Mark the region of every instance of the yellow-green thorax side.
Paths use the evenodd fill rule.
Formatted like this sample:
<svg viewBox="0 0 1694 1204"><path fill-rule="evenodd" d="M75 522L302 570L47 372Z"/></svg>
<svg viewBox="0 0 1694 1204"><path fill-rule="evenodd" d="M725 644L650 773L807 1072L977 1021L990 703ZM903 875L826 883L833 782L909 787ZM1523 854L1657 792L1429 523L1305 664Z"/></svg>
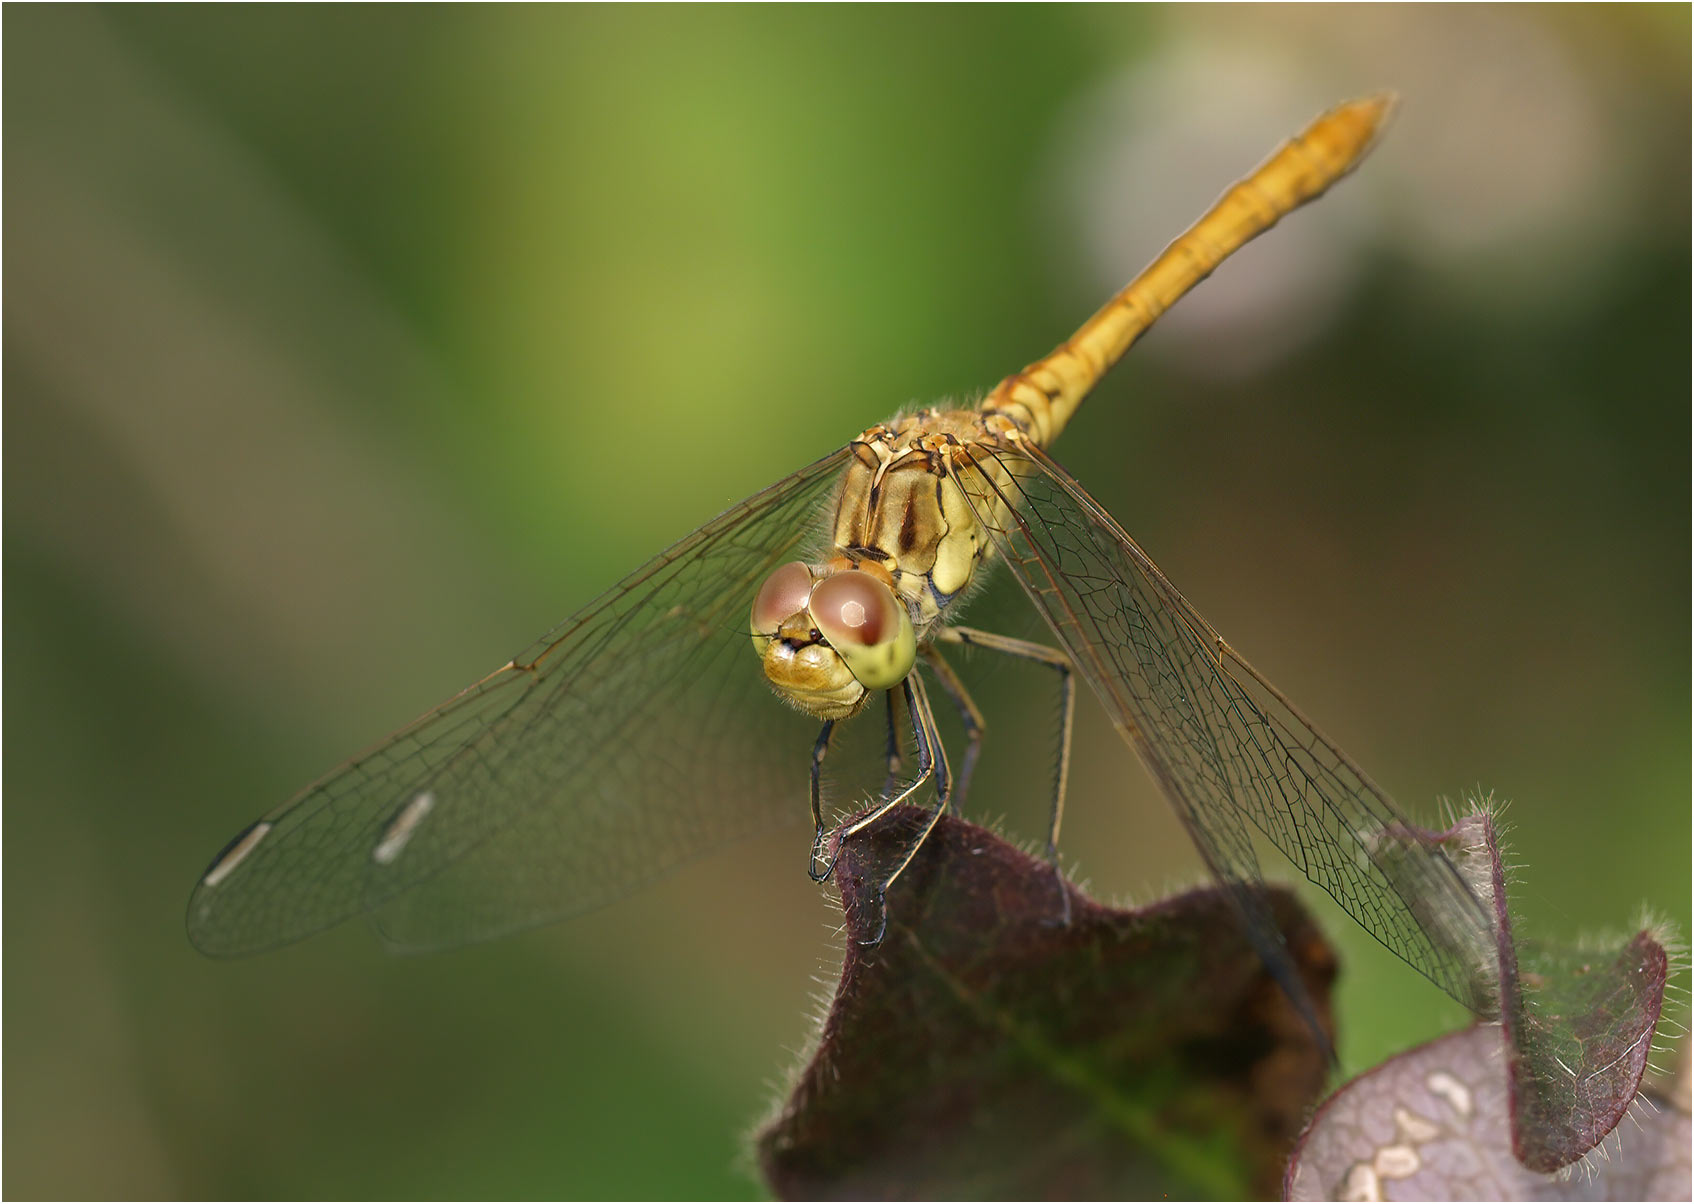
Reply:
<svg viewBox="0 0 1694 1204"><path fill-rule="evenodd" d="M965 496L958 479L959 468L969 465L973 472L995 473L995 461L979 452L1022 436L1007 419L986 410L924 409L869 429L851 444L852 455L835 511L831 538L838 561L885 576L898 597L907 604L920 640L949 607L966 596L993 548L983 524L1000 522L1004 516L978 513Z"/></svg>

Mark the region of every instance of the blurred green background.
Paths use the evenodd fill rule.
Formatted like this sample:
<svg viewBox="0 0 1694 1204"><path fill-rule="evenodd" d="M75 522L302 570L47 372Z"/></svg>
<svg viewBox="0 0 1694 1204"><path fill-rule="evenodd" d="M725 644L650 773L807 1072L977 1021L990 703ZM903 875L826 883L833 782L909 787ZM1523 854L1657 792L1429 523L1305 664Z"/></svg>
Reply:
<svg viewBox="0 0 1694 1204"><path fill-rule="evenodd" d="M674 537L908 402L971 395L1055 344L1240 173L1335 100L1390 86L1405 100L1392 134L1356 178L1226 266L1133 353L1056 449L1211 620L1417 816L1479 788L1509 800L1523 917L1545 937L1628 931L1644 903L1687 929L1690 897L1689 12L1687 8L9 8L5 25L5 1193L10 1196L738 1196L756 1192L741 1140L777 1098L837 964L836 913L800 871L803 831L743 844L594 917L446 956L389 958L359 925L265 958L213 964L187 947L180 918L190 884L230 833L329 766L495 665ZM1086 706L1064 847L1101 894L1146 897L1199 877L1197 858L1128 752ZM1345 959L1343 1057L1349 1069L1463 1022L1457 1008L1326 912ZM1007 740L989 749L974 809L1038 836L1040 761ZM1023 678L989 673L990 737L1051 714Z"/></svg>

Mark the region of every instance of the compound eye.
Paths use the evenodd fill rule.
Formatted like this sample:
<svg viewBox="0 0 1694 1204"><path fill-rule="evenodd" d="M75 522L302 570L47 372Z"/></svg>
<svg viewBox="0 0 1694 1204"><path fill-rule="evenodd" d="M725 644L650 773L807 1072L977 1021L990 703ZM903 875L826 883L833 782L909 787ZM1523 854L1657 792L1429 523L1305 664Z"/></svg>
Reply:
<svg viewBox="0 0 1694 1204"><path fill-rule="evenodd" d="M806 608L813 584L811 572L805 562L795 561L780 566L767 577L757 593L751 612L751 631L756 636L773 637L781 624Z"/></svg>
<svg viewBox="0 0 1694 1204"><path fill-rule="evenodd" d="M842 658L857 680L868 689L890 689L905 678L915 661L915 635L906 609L881 579L860 570L843 570L818 583L811 593L810 607L813 623Z"/></svg>
<svg viewBox="0 0 1694 1204"><path fill-rule="evenodd" d="M814 621L832 645L866 647L879 645L898 629L898 622L903 613L892 593L880 580L861 570L846 570L834 574L818 584L811 596L810 605Z"/></svg>

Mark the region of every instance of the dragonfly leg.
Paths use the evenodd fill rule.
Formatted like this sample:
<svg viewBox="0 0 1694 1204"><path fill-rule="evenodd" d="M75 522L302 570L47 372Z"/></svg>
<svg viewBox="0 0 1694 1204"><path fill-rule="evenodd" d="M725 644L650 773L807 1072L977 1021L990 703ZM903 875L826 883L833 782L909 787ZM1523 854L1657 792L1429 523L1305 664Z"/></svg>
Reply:
<svg viewBox="0 0 1694 1204"><path fill-rule="evenodd" d="M953 669L931 645L925 645L922 652L942 687L953 702L963 725L967 743L964 759L957 777L951 801L956 810L962 811L983 740L986 725L983 715L962 681Z"/></svg>
<svg viewBox="0 0 1694 1204"><path fill-rule="evenodd" d="M1065 886L1058 858L1058 842L1068 784L1075 699L1075 677L1073 664L1065 652L1040 644L967 627L944 627L932 633L932 640L970 647L979 647L1052 668L1060 677L1060 720L1046 856L1054 870L1060 894L1063 924L1068 925L1071 917L1070 896ZM960 794L962 799L965 780L974 766L975 745L968 751L965 771L961 776ZM945 675L938 671L944 682L951 673L950 667Z"/></svg>
<svg viewBox="0 0 1694 1204"><path fill-rule="evenodd" d="M810 771L810 802L814 823L814 841L811 849L808 871L814 882L820 882L828 877L835 863L833 857L825 864L823 854L826 833L821 804L821 767L828 750L836 720L827 720L823 725L813 749Z"/></svg>
<svg viewBox="0 0 1694 1204"><path fill-rule="evenodd" d="M885 750L887 776L879 798L883 802L877 811L842 833L842 840L861 830L906 797L925 780L929 771L920 767L920 775L897 797L898 775L902 760L897 722L899 690L889 689L885 693L887 731ZM811 776L811 800L815 829L809 872L814 882L824 882L832 873L841 848L838 840L835 855L824 860L826 831L821 811L820 792L820 777L821 765L836 720L826 722L814 748Z"/></svg>
<svg viewBox="0 0 1694 1204"><path fill-rule="evenodd" d="M887 798L894 794L897 787L902 760L897 711L899 697L896 691L889 690L885 692L886 738L886 761L887 773L880 797Z"/></svg>
<svg viewBox="0 0 1694 1204"><path fill-rule="evenodd" d="M920 676L914 672L907 675L902 687L909 713L919 761L919 773L899 794L886 800L872 813L856 821L842 832L840 839L844 841L861 832L906 800L933 775L936 780L936 801L922 830L896 866L876 887L875 898L880 914L878 927L873 937L859 943L870 948L882 942L887 926L886 893L913 860L947 808L952 789L952 778L944 747L939 738L932 709Z"/></svg>

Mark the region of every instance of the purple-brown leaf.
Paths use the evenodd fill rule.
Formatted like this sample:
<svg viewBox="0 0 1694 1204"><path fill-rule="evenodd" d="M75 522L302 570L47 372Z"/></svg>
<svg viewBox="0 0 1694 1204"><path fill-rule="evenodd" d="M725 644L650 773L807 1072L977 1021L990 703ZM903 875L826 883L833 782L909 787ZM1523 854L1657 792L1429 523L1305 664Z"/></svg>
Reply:
<svg viewBox="0 0 1694 1204"><path fill-rule="evenodd" d="M1500 1028L1489 1023L1446 1036L1393 1059L1352 1081L1322 1106L1291 1161L1285 1191L1292 1200L1686 1200L1690 1198L1690 1116L1665 1099L1643 1094L1630 1108L1633 1120L1581 1164L1559 1177L1529 1170L1514 1154L1510 1082Z"/></svg>
<svg viewBox="0 0 1694 1204"><path fill-rule="evenodd" d="M1477 943L1478 973L1495 979L1499 1024L1480 1026L1420 1048L1360 1077L1325 1104L1292 1164L1285 1188L1296 1198L1462 1199L1467 1198L1657 1198L1663 1190L1688 1198L1687 1119L1643 1120L1637 1097L1661 1010L1668 968L1667 952L1653 933L1644 930L1613 953L1554 949L1524 941L1513 929L1499 844L1490 814L1480 811L1441 833L1414 833L1418 841L1443 846L1494 919L1491 939ZM1633 1107L1645 1141L1622 1170L1609 1165L1596 1176L1607 1139ZM1589 1156L1586 1172L1555 1181L1547 1176Z"/></svg>
<svg viewBox="0 0 1694 1204"><path fill-rule="evenodd" d="M1509 1088L1512 1150L1529 1171L1552 1172L1579 1160L1617 1127L1639 1089L1661 1009L1668 970L1667 952L1652 932L1642 931L1615 953L1556 948L1517 936L1510 916L1500 847L1490 814L1472 814L1438 837L1491 906L1495 919L1501 1029Z"/></svg>
<svg viewBox="0 0 1694 1204"><path fill-rule="evenodd" d="M1228 897L1205 889L1130 911L1105 908L1058 881L1052 869L972 825L946 817L887 895L887 932L876 947L861 946L882 924L875 886L908 849L925 813L903 809L848 841L835 868L847 916L847 951L841 980L816 1050L782 1110L758 1137L759 1158L769 1187L782 1198L1144 1198L1156 1195L1262 1198L1276 1190L1292 1138L1324 1083L1323 1048L1245 940ZM1334 955L1288 893L1272 890L1265 897L1325 1024Z"/></svg>

